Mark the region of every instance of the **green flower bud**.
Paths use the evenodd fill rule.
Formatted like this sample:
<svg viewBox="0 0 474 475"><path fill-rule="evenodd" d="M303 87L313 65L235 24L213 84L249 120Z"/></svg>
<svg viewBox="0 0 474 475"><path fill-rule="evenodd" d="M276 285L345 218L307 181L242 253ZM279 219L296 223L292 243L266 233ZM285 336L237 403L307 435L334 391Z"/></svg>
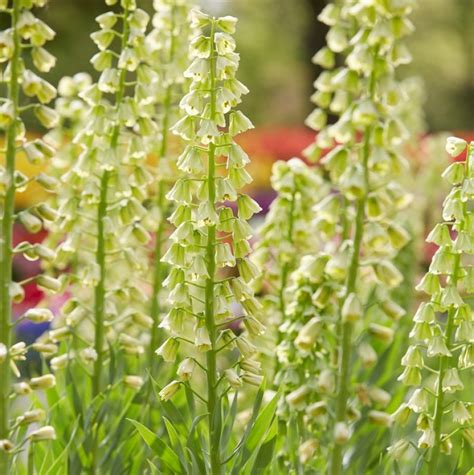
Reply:
<svg viewBox="0 0 474 475"><path fill-rule="evenodd" d="M61 283L59 280L46 275L41 275L36 278L37 285L44 290L49 291L56 292L60 290L61 288Z"/></svg>
<svg viewBox="0 0 474 475"><path fill-rule="evenodd" d="M164 401L167 401L171 399L176 393L180 388L182 383L180 381L174 380L163 388L159 393L160 399Z"/></svg>
<svg viewBox="0 0 474 475"><path fill-rule="evenodd" d="M242 380L248 384L258 387L260 387L264 381L264 377L261 375L257 375L252 373L244 372L243 372L241 376Z"/></svg>
<svg viewBox="0 0 474 475"><path fill-rule="evenodd" d="M17 424L22 425L29 425L35 423L44 421L46 417L45 411L41 409L33 409L35 410L26 411L23 415L18 417L16 420Z"/></svg>
<svg viewBox="0 0 474 475"><path fill-rule="evenodd" d="M234 389L239 389L243 384L242 378L240 377L234 369L228 369L224 371L224 374L226 379L229 383L230 387Z"/></svg>
<svg viewBox="0 0 474 475"><path fill-rule="evenodd" d="M55 387L56 383L56 379L54 375L50 374L46 374L48 375L45 375L33 378L29 381L29 384L32 390L42 390L49 389Z"/></svg>
<svg viewBox="0 0 474 475"><path fill-rule="evenodd" d="M24 314L23 318L31 321L35 323L51 322L53 320L54 316L50 309L42 308L33 308L35 309L30 309Z"/></svg>
<svg viewBox="0 0 474 475"><path fill-rule="evenodd" d="M56 435L55 430L52 426L44 426L30 433L28 437L32 444L33 443L43 441L51 440L55 440L56 439Z"/></svg>
<svg viewBox="0 0 474 475"><path fill-rule="evenodd" d="M426 412L429 408L429 404L428 395L426 391L422 388L423 389L416 389L408 401L407 405L413 412L418 413L422 413Z"/></svg>
<svg viewBox="0 0 474 475"><path fill-rule="evenodd" d="M438 223L433 229L428 236L426 240L428 242L436 244L439 246L450 246L452 243L449 228L445 223Z"/></svg>
<svg viewBox="0 0 474 475"><path fill-rule="evenodd" d="M376 352L373 347L369 343L364 342L359 345L357 352L360 359L362 363L365 368L372 368L376 364L378 357Z"/></svg>
<svg viewBox="0 0 474 475"><path fill-rule="evenodd" d="M391 427L392 423L392 420L391 415L381 411L371 410L368 414L368 419L371 423L385 427Z"/></svg>
<svg viewBox="0 0 474 475"><path fill-rule="evenodd" d="M427 273L422 279L419 284L415 287L417 291L422 291L428 294L433 295L440 293L441 287L439 281L439 279L437 275L431 273Z"/></svg>

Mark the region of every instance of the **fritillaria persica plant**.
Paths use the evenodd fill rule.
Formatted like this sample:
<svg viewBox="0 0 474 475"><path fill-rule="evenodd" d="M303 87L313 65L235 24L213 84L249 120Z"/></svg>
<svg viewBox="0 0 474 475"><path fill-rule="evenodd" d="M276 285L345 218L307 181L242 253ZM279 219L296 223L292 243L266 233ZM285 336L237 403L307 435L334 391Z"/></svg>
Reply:
<svg viewBox="0 0 474 475"><path fill-rule="evenodd" d="M156 352L166 361L175 362L179 350L181 360L177 369L177 378L165 386L159 393L162 400L168 401L183 387L192 394L208 418L208 458L205 463L211 473L222 473L229 454L222 435L223 400L230 390L236 391L246 384L258 386L262 383L260 364L253 359L256 349L249 339L262 333L264 328L257 318L261 305L255 298L249 284L258 274L256 267L248 259L252 229L246 221L261 208L239 189L252 180L244 168L249 162L248 156L234 140L235 136L253 127L249 119L235 108L249 90L235 78L239 60L233 35L237 19L231 17L213 18L195 10L192 15L192 24L204 32L193 39L190 45L192 62L184 75L193 79L190 89L179 104L187 114L172 127L172 131L188 143L176 164L183 173L166 197L177 204L170 220L176 228L170 238L172 243L162 260L172 266L165 283L169 291L170 311L166 317L163 326L169 330L170 336ZM240 321L246 332L238 336L228 325ZM232 308L232 301L240 302L244 315L236 315ZM236 211L230 204L236 203ZM232 275L237 270L238 276Z"/></svg>
<svg viewBox="0 0 474 475"><path fill-rule="evenodd" d="M417 414L416 429L420 434L416 442L421 459L431 474L438 469L441 457L462 450L463 438L472 445L474 432L472 428L473 420L468 387L472 382L471 369L474 365L473 320L469 299L474 289L473 282L474 269L470 257L474 252L470 205L473 196L472 183L474 159L474 145L456 137L448 137L446 150L453 158L465 153L465 158L448 166L442 176L453 186L443 204L442 222L436 225L428 236L427 241L437 245L438 249L433 258L428 272L416 288L430 296L430 301L421 303L413 318L414 324L410 335L411 343L401 362L404 370L398 379L405 385L414 388L408 400L400 406L394 415L397 425L406 425L412 414ZM388 450L396 460L400 460L410 447L411 437L398 439Z"/></svg>
<svg viewBox="0 0 474 475"><path fill-rule="evenodd" d="M46 0L14 0L0 2L0 15L9 25L0 34L0 62L2 66L0 78L5 93L0 100L0 127L4 133L5 140L1 148L5 158L0 167L0 211L1 215L0 268L0 473L10 473L11 463L29 440L31 448L39 441L55 439L54 428L43 423L47 414L41 409L22 410L15 421L13 403L19 402L24 408L23 397L34 391L47 390L55 385L55 376L48 374L25 381L14 382L21 375L16 364L26 358L27 346L24 342L14 342L14 322L12 318L12 304L21 302L25 296L24 285L33 280L48 293L58 291L61 285L56 279L45 275L38 275L19 283L12 279L13 256L20 253L30 260L44 259L48 261L54 259L54 253L40 244L20 243L13 248L13 228L17 222L23 224L30 232L37 233L42 229L43 223L56 220L56 213L46 203L40 203L16 214L14 204L17 193L26 190L31 183L36 182L49 192L57 187L57 181L43 173L28 178L18 170L16 165L18 156L23 153L32 164L41 164L51 158L56 151L41 138L31 140L27 135L23 117L28 110L32 110L42 127L47 129L55 126L58 120L57 113L46 105L57 96L55 88L36 73L47 73L55 64L55 59L43 46L56 35L52 29L33 15L32 8L46 5ZM52 321L53 315L49 308L37 308L29 309L21 318L35 323ZM32 423L37 429L25 434Z"/></svg>
<svg viewBox="0 0 474 475"><path fill-rule="evenodd" d="M351 443L352 425L362 417L369 423L388 427L391 423L390 415L381 410L391 401L388 393L364 380L364 369L375 364L378 354L393 340L393 327L405 312L391 297L390 291L404 279L391 260L407 242L410 236L397 221L398 214L411 200L402 187L399 176L406 167L401 146L409 135L397 113L397 104L404 100L402 90L394 75L396 67L411 60L402 39L412 28L407 16L413 7L412 2L364 2L345 1L337 5L329 4L318 18L330 27L326 45L312 60L325 69L315 82L316 91L312 98L317 107L307 120L307 124L319 132L314 144L305 151L307 158L319 161L330 185L330 192L314 207L313 232L323 244L320 251L304 257L294 274L289 292L294 298L289 305L285 349L281 353L282 383L287 395L280 411L295 420L295 427L290 423L287 443L294 444L292 433L298 434L300 453L290 464L309 466L335 474L342 473L344 451ZM338 116L336 123L328 124L328 113ZM341 54L344 64L336 67L336 54ZM326 148L331 151L319 158Z"/></svg>

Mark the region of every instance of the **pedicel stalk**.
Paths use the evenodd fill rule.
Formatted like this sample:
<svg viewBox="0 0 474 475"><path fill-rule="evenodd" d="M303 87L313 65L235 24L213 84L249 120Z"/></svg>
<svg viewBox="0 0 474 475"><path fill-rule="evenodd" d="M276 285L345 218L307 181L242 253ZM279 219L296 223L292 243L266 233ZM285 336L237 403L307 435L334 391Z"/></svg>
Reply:
<svg viewBox="0 0 474 475"><path fill-rule="evenodd" d="M55 59L43 46L55 36L54 31L31 12L32 8L45 6L46 0L16 1L4 1L0 2L0 18L9 25L0 34L0 62L3 66L0 76L5 96L0 98L0 126L6 138L1 148L5 158L0 166L0 378L0 473L11 473L17 459L18 450L29 440L31 451L37 441L55 439L55 430L49 426L38 427L26 437L26 429L32 424L43 425L46 415L43 410L27 411L14 420L13 405L18 397L27 395L33 391L51 389L55 384L55 378L51 373L23 382L16 363L25 359L28 348L25 342L14 342L14 329L16 322L12 318L12 304L21 302L24 297L23 285L33 280L46 292L56 292L62 285L52 276L38 275L21 282L14 281L12 264L15 255L23 255L27 260L54 259L54 254L42 245L23 242L13 247L13 229L17 222L33 233L39 232L45 222L55 220L56 214L46 203L40 203L29 209L15 213L15 199L18 192L24 191L34 182L49 192L53 192L57 185L57 181L43 173L29 178L17 170L16 163L19 153L24 154L32 164L39 165L48 161L54 155L54 149L41 138L31 139L27 136L23 117L27 111L32 111L43 128L51 128L57 124L57 114L46 105L56 96L55 88L35 72L46 73L55 65ZM27 311L21 318L36 322L50 321L53 316L48 308L35 308ZM32 69L26 68L30 63Z"/></svg>

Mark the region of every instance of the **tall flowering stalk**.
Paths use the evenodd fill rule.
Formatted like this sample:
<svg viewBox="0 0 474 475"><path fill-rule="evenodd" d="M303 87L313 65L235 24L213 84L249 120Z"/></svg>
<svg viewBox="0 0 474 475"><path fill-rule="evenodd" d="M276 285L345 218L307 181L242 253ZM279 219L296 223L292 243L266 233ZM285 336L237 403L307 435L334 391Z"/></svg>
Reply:
<svg viewBox="0 0 474 475"><path fill-rule="evenodd" d="M61 284L51 276L39 275L22 282L14 282L12 263L15 254L23 254L29 261L41 258L52 259L55 255L40 244L34 245L24 242L13 248L13 227L16 222L22 223L30 232L38 232L46 221L55 220L55 211L43 203L15 214L15 198L17 193L25 190L31 182L37 182L49 192L55 189L56 181L43 173L29 179L16 169L16 160L19 153L24 153L31 163L40 164L53 157L54 151L42 138L31 140L27 137L23 117L26 111L33 110L39 122L46 128L54 127L58 119L56 113L46 105L57 95L55 88L26 66L26 58L31 59L32 67L41 73L47 72L55 65L55 58L44 49L44 44L56 35L46 24L33 15L32 8L45 6L46 0L17 1L4 1L0 3L0 14L2 19L9 22L8 28L0 32L0 61L4 66L0 74L0 80L7 94L0 99L0 127L6 136L1 151L5 157L0 168L0 211L1 215L0 248L0 451L0 473L11 473L11 462L14 455L26 441L26 428L31 424L44 422L45 414L42 410L27 411L14 422L13 417L12 402L20 396L28 395L32 390L49 389L55 385L55 377L49 374L26 381L14 383L14 378L20 378L17 362L25 359L28 348L24 342L14 343L14 323L12 319L12 304L21 302L24 297L23 285L33 280L46 291L57 291ZM21 317L34 322L51 321L52 314L47 308L34 308ZM30 442L55 438L54 429L48 425L29 433Z"/></svg>
<svg viewBox="0 0 474 475"><path fill-rule="evenodd" d="M63 175L63 182L70 184L69 193L62 195L58 205L59 229L68 233L58 250L58 265L63 268L70 257L76 259L75 274L71 275L73 296L63 308L60 316L49 336L52 341L71 339L72 348L83 361L93 366L91 393L94 398L104 388L103 371L106 360L106 341L119 342L126 353L136 355L144 352L143 345L133 340L139 333L137 328L150 328L147 318L138 311L144 296L140 279L146 273L145 252L140 250L149 240L149 234L141 223L146 210L142 205L151 176L143 165L146 154L144 139L156 133L156 126L151 118L154 111L147 100L153 84L147 80L153 76L148 65L144 34L148 23L148 15L130 0L123 0L120 13L108 12L96 18L102 29L91 36L100 50L90 61L101 74L97 84L90 85L79 95L91 109L89 122L84 124L73 140L81 152L70 170ZM114 42L118 43L118 53L111 48ZM119 24L121 29L112 29ZM120 333L129 330L132 334Z"/></svg>
<svg viewBox="0 0 474 475"><path fill-rule="evenodd" d="M163 291L163 281L165 274L161 260L164 253L164 242L167 229L166 222L168 206L165 196L175 175L175 163L179 148L173 143L169 130L170 126L183 116L184 111L177 105L185 93L185 88L189 80L182 75L189 65L189 43L195 34L190 24L190 11L195 2L188 0L155 0L154 5L153 29L147 37L147 43L150 53L150 64L157 75L155 94L157 111L155 118L159 132L158 141L155 136L151 138L151 150L157 157L153 186L153 205L149 211L150 216L156 216L154 249L153 254L152 292L149 313L153 322L148 354L150 371L154 376L157 361L155 351L159 341L159 326L161 322Z"/></svg>
<svg viewBox="0 0 474 475"><path fill-rule="evenodd" d="M252 180L244 168L250 160L241 147L233 141L234 136L252 127L250 120L234 108L249 90L235 78L239 60L233 35L237 19L230 17L214 18L195 10L192 15L192 25L207 32L193 39L190 46L192 62L184 75L193 79L190 89L180 104L186 115L174 125L172 131L188 143L178 160L178 168L184 173L166 196L176 204L176 208L169 220L177 227L171 236L172 244L162 259L172 267L165 283L170 292L169 301L172 307L163 324L172 334L156 352L166 361L174 362L180 347L184 357L177 369L178 378L160 390L161 400L169 400L183 385L204 405L207 415L208 439L206 464L210 473L221 474L230 458L223 438L222 421L223 402L229 389L239 389L244 383L259 386L262 381L259 364L251 358L257 350L244 334L238 336L227 326L240 319L250 336L261 334L264 328L256 318L260 306L248 284L259 274L256 268L249 260L251 229L247 221L259 208L252 199L237 190ZM231 305L233 301L239 302L244 310L244 316L234 315ZM238 270L239 276L227 276L222 273L226 268L230 271ZM237 203L237 215L230 205L232 201Z"/></svg>
<svg viewBox="0 0 474 475"><path fill-rule="evenodd" d="M392 340L394 323L406 313L391 297L391 290L401 284L402 276L393 263L393 258L409 239L408 232L397 222L399 213L411 200L401 185L400 174L407 168L400 148L409 135L396 111L398 103L406 99L395 77L395 68L410 61L410 56L401 39L413 29L407 17L413 6L413 1L390 3L345 0L338 5L329 4L318 18L330 27L326 45L312 60L325 69L315 82L316 91L311 100L318 106L307 119L307 124L319 132L314 144L304 152L309 158L317 160L325 148L331 151L319 160L333 190L315 206L314 232L329 243L321 252L305 258L294 275L289 294L293 295L287 338L291 348L282 367L286 396L286 409L297 421L297 430L303 440L299 463L313 465L334 475L342 473L344 448L350 443L352 424L362 416L370 422L386 427L390 426L390 416L381 410L391 398L387 392L375 387L368 387L366 381L355 384L359 372L375 363L378 355ZM345 65L336 67L336 54L341 54ZM336 114L337 122L328 125L328 114Z"/></svg>
<svg viewBox="0 0 474 475"><path fill-rule="evenodd" d="M442 175L453 187L443 203L443 222L436 225L427 238L427 242L436 244L438 249L433 257L428 273L424 276L416 289L430 295L430 301L421 303L414 317L414 325L410 334L412 342L401 362L404 370L399 379L404 384L415 388L407 402L402 404L393 416L399 424L405 425L413 412L418 415L416 426L421 433L417 443L429 473L433 473L440 469L442 454L450 455L454 445L452 441L464 436L468 444L474 445L474 421L471 408L474 401L471 394L463 393L464 388L472 381L474 361L473 342L474 338L472 310L468 300L473 291L473 268L469 260L470 255L474 253L474 238L471 222L470 203L474 194L471 186L474 174L474 143L469 144L463 139L449 137L446 149L453 158L466 151L466 159L452 163ZM388 449L396 459L401 458L409 445L409 440L401 439Z"/></svg>
<svg viewBox="0 0 474 475"><path fill-rule="evenodd" d="M51 359L50 364L61 379L61 390L68 393L72 384L85 405L71 404L72 412L83 424L79 433L87 447L86 457L80 451L68 450L68 456L75 461L80 460L80 468L94 473L126 456L123 452L116 452L113 460L101 456L102 442L107 433L117 441L127 435L124 416L136 392L143 384L139 359L146 351L146 335L152 327L151 318L143 311L143 303L147 301L148 249L150 234L145 218L147 211L144 205L152 177L145 162L151 140L159 133L154 118L156 112L153 98L158 77L149 63L150 54L146 41L146 32L150 16L138 7L134 0L107 0L107 5L118 5L116 9L96 17L101 29L91 35L99 50L90 61L100 74L99 80L78 94L89 109L88 119L74 137L74 164L62 177L65 190L58 198L58 224L51 230L56 234L62 232L64 237L57 251L56 265L63 269L70 265L68 298L54 322L46 343L60 343L60 354ZM65 443L72 435L73 427L62 424L61 442Z"/></svg>
<svg viewBox="0 0 474 475"><path fill-rule="evenodd" d="M259 239L251 260L258 266L264 270L261 277L260 290L265 294L264 301L266 323L276 329L275 335L270 335L272 345L279 344L286 330L288 297L287 292L291 274L299 264L301 257L318 249L318 240L313 237L311 227L307 225L313 218L313 208L324 188L323 181L317 170L307 165L301 160L297 158L292 158L287 162L279 161L274 164L271 181L273 189L278 193L271 205L263 225L259 231ZM275 383L276 387L280 383L276 379ZM278 349L283 351L284 344ZM276 367L280 364L276 358Z"/></svg>

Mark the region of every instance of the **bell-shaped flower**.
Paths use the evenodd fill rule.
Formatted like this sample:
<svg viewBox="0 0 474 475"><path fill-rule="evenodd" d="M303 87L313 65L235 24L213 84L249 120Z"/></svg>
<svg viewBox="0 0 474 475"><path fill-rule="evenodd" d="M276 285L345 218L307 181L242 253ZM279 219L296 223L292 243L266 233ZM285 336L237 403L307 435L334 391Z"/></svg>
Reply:
<svg viewBox="0 0 474 475"><path fill-rule="evenodd" d="M449 393L453 393L458 391L462 391L464 389L464 385L461 380L459 376L458 370L455 368L450 368L445 371L444 377L442 381L442 388L444 392Z"/></svg>
<svg viewBox="0 0 474 475"><path fill-rule="evenodd" d="M193 374L196 364L194 359L189 358L185 358L179 365L177 370L177 374L182 381L189 381L191 378Z"/></svg>

